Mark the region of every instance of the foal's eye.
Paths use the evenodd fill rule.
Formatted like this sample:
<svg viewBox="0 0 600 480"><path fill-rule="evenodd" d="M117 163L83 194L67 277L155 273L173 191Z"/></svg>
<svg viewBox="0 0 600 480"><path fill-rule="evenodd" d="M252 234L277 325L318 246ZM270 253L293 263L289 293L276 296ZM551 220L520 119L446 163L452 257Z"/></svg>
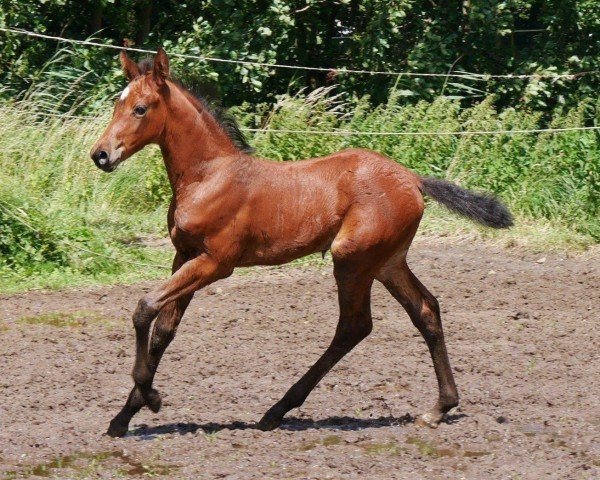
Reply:
<svg viewBox="0 0 600 480"><path fill-rule="evenodd" d="M139 117L141 117L145 115L147 111L147 107L145 106L136 106L134 109L134 114Z"/></svg>

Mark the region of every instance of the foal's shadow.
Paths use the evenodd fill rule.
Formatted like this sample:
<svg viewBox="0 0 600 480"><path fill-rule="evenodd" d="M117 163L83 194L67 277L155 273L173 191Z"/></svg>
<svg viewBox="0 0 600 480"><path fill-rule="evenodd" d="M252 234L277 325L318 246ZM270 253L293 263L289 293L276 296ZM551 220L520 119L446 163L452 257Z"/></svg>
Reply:
<svg viewBox="0 0 600 480"><path fill-rule="evenodd" d="M415 417L409 414L399 417L389 416L374 418L357 418L345 416L335 416L319 420L314 420L305 418L287 417L279 428L283 430L294 431L317 430L354 431L372 428L379 428L409 425L415 423ZM126 436L130 437L151 438L159 435L172 434L183 435L200 431L209 434L218 432L222 430L234 430L257 429L257 424L238 421L226 423L210 423L200 424L192 422L188 423L173 423L152 427L142 425L130 431ZM461 418L467 415L461 414L446 416L445 423L455 423Z"/></svg>

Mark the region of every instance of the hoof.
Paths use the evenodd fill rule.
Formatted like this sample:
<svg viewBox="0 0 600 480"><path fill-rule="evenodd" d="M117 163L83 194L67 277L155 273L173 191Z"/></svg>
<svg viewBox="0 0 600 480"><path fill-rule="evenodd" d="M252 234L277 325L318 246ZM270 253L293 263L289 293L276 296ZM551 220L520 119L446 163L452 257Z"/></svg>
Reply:
<svg viewBox="0 0 600 480"><path fill-rule="evenodd" d="M262 431L271 431L279 427L282 422L282 419L274 418L269 418L263 417L257 425L257 428Z"/></svg>
<svg viewBox="0 0 600 480"><path fill-rule="evenodd" d="M119 423L114 420L112 421L111 421L108 429L106 433L108 436L115 437L124 437L128 430L128 425L126 424Z"/></svg>
<svg viewBox="0 0 600 480"><path fill-rule="evenodd" d="M152 412L158 413L162 405L162 401L161 396L157 390L151 389L144 397L145 403Z"/></svg>
<svg viewBox="0 0 600 480"><path fill-rule="evenodd" d="M281 413L276 411L272 408L266 413L258 423L257 426L258 429L264 431L271 431L279 427L283 421L283 417L286 413Z"/></svg>
<svg viewBox="0 0 600 480"><path fill-rule="evenodd" d="M429 412L422 415L416 419L415 423L419 426L423 427L425 426L431 428L437 428L443 417L443 414L436 414Z"/></svg>

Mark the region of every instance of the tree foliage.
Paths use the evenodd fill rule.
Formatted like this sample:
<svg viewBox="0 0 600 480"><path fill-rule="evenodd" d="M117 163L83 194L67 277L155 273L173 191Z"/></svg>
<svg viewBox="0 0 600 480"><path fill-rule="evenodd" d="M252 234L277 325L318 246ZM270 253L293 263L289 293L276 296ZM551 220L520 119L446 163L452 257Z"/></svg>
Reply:
<svg viewBox="0 0 600 480"><path fill-rule="evenodd" d="M441 0L206 0L186 3L170 0L0 0L0 25L81 39L93 36L103 42L155 49L159 44L174 52L279 64L394 71L446 73L452 71L467 71L487 74L554 73L600 70L600 3L596 0L565 1L561 0L463 0L459 2L445 2ZM358 96L368 94L375 103L384 102L393 85L408 99L432 99L442 94L474 102L494 92L500 107L520 102L539 110L549 110L563 103L574 105L582 98L594 96L600 84L598 75L588 75L575 79L531 79L489 80L353 75L331 72L280 69L190 60L176 59L175 69L185 82L211 89L218 88L228 104L273 100L277 94L306 87L310 89L336 83L345 91ZM52 71L69 67L78 75L85 75L87 83L81 89L113 92L117 87L113 71L116 67L114 50L71 47L60 62L48 63L58 48L56 43L9 34L1 34L0 55L0 77L13 95L26 89Z"/></svg>

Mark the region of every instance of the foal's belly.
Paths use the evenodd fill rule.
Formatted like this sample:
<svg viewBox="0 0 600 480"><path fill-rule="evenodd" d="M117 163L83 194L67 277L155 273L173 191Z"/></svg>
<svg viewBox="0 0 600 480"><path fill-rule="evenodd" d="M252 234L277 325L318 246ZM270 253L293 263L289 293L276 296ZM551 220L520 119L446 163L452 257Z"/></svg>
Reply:
<svg viewBox="0 0 600 480"><path fill-rule="evenodd" d="M251 227L248 243L244 246L241 261L241 265L273 265L285 263L310 254L327 250L330 246L340 228L341 220L334 211L325 209L314 210L305 206L302 210L282 211L275 209L271 214L256 222Z"/></svg>
<svg viewBox="0 0 600 480"><path fill-rule="evenodd" d="M240 266L265 265L280 265L313 253L327 251L330 247L334 236L329 235L321 237L310 243L292 241L258 245L254 248L244 252L239 262Z"/></svg>

